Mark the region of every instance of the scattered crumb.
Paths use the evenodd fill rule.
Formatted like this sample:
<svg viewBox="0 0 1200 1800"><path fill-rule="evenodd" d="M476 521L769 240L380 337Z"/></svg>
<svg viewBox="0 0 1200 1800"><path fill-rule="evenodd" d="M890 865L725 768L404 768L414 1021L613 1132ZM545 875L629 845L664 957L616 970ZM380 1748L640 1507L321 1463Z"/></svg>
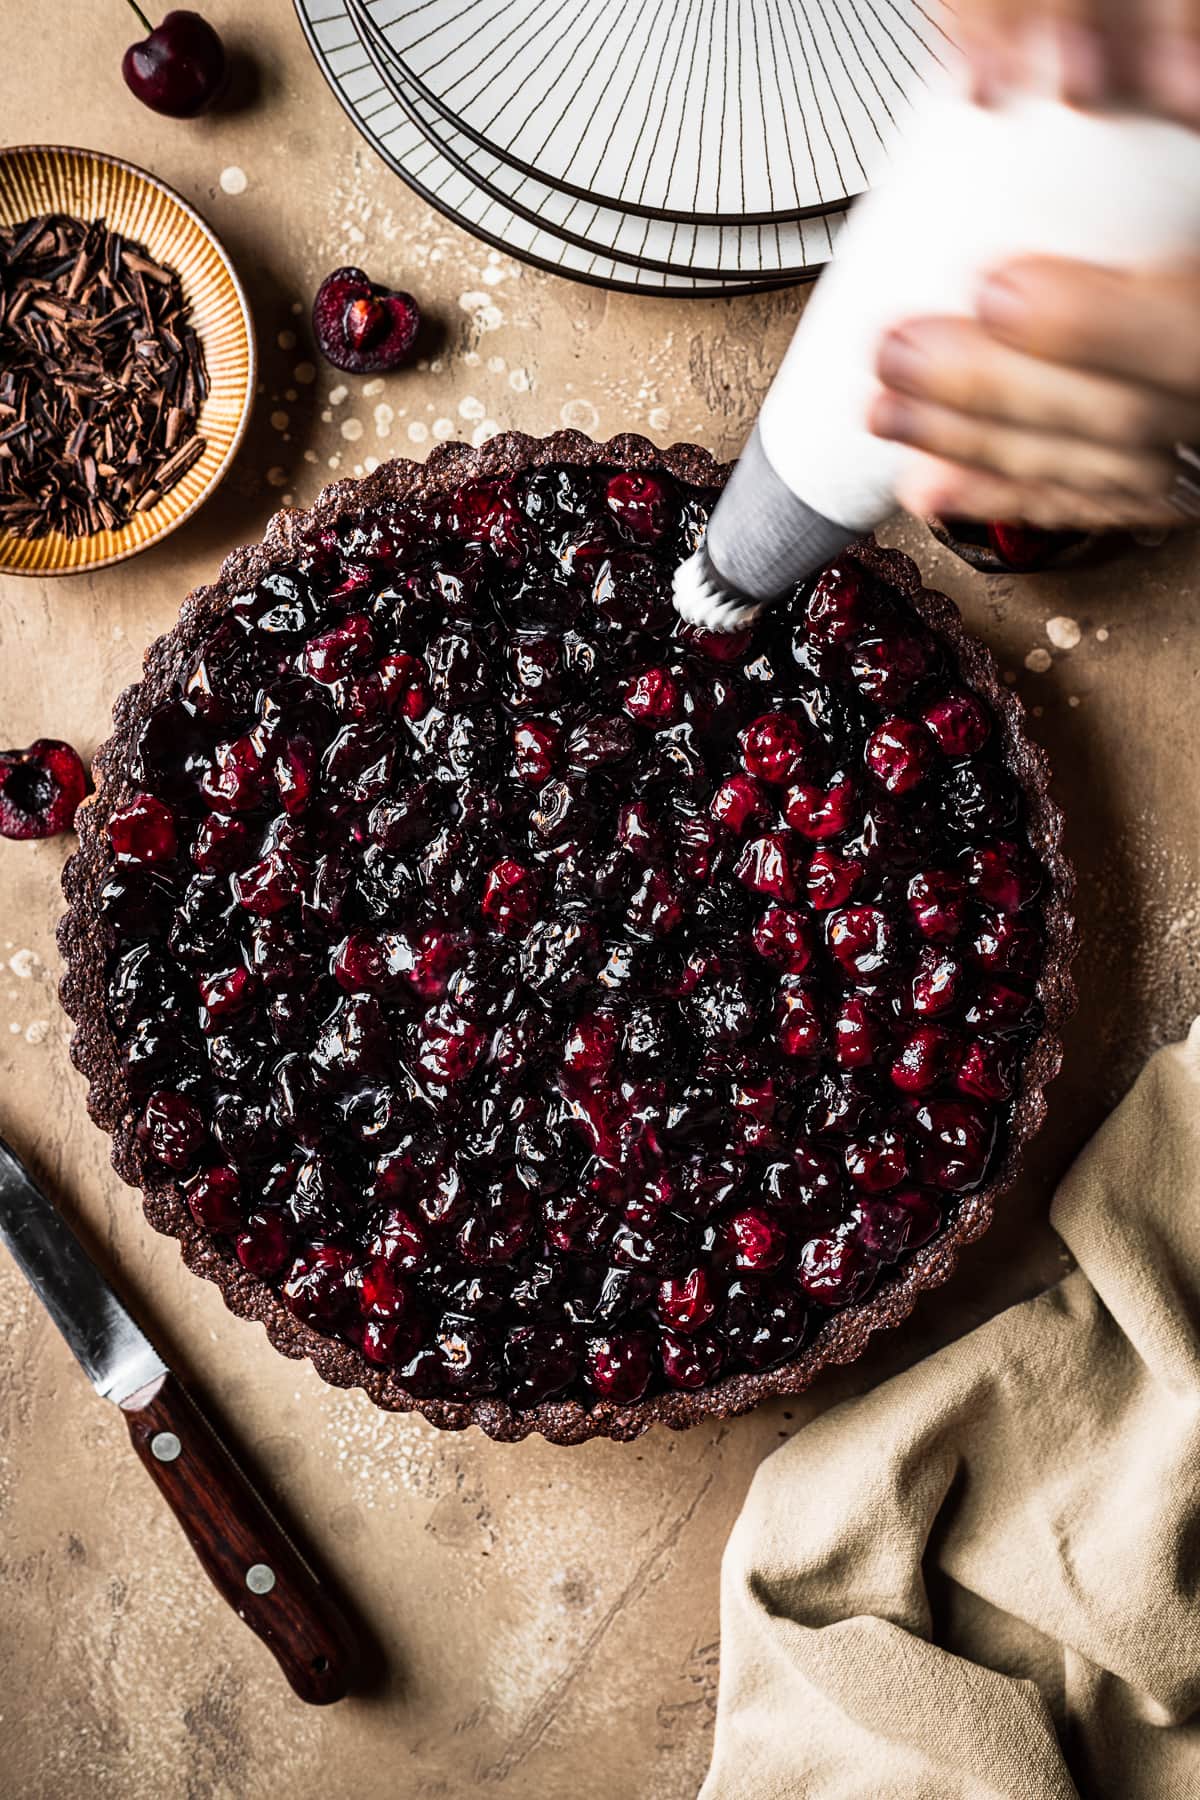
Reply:
<svg viewBox="0 0 1200 1800"><path fill-rule="evenodd" d="M1046 634L1051 644L1056 648L1066 651L1075 648L1081 640L1082 632L1078 622L1072 617L1061 615L1050 619L1046 626Z"/></svg>
<svg viewBox="0 0 1200 1800"><path fill-rule="evenodd" d="M472 323L480 333L499 329L505 323L502 312L488 293L477 291L469 291L461 294L458 299L459 307L471 316Z"/></svg>
<svg viewBox="0 0 1200 1800"><path fill-rule="evenodd" d="M577 398L564 402L559 416L564 427L576 429L589 434L593 433L599 428L599 414L595 406L589 401L583 398Z"/></svg>
<svg viewBox="0 0 1200 1800"><path fill-rule="evenodd" d="M236 196L245 192L248 184L247 175L238 165L230 165L221 171L219 182L221 188L227 195Z"/></svg>
<svg viewBox="0 0 1200 1800"><path fill-rule="evenodd" d="M1046 649L1039 647L1030 651L1025 658L1024 668L1034 673L1045 673L1052 665L1052 656Z"/></svg>

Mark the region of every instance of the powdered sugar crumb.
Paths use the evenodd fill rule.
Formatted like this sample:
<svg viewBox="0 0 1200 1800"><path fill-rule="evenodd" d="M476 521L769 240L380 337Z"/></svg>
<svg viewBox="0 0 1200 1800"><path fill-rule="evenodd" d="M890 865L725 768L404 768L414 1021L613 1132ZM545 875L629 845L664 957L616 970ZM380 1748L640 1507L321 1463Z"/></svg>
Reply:
<svg viewBox="0 0 1200 1800"><path fill-rule="evenodd" d="M600 416L595 406L589 401L583 398L575 398L564 402L560 412L560 418L564 427L575 429L593 435L599 427Z"/></svg>
<svg viewBox="0 0 1200 1800"><path fill-rule="evenodd" d="M1073 649L1079 644L1082 636L1081 628L1076 620L1069 616L1061 615L1050 619L1046 625L1046 634L1050 642L1055 648L1066 651Z"/></svg>

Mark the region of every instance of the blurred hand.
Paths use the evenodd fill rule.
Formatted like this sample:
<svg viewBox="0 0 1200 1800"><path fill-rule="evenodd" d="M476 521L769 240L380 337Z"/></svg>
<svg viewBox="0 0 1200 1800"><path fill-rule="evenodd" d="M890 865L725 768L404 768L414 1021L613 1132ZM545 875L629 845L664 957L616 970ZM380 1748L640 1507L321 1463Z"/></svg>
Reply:
<svg viewBox="0 0 1200 1800"><path fill-rule="evenodd" d="M965 50L978 97L985 100L1010 88L1054 89L1061 97L1087 105L1127 101L1147 110L1200 127L1200 0L958 0L953 33Z"/></svg>
<svg viewBox="0 0 1200 1800"><path fill-rule="evenodd" d="M882 384L869 420L875 434L914 447L897 498L912 513L1021 521L1049 528L1163 528L1200 517L1200 460L1187 464L1174 453L1176 443L1200 444L1200 263L1160 271L1123 272L1066 260L1030 256L999 266L981 283L974 319L929 318L906 322L883 337L876 370ZM1129 0L1128 11L1141 10L1141 0Z"/></svg>

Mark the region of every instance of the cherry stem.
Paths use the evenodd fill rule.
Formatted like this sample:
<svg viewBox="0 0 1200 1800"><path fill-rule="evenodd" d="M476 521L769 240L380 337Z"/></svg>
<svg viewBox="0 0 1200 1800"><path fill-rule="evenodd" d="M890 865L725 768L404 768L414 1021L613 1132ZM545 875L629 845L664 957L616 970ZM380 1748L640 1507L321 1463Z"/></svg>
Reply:
<svg viewBox="0 0 1200 1800"><path fill-rule="evenodd" d="M149 20L138 4L136 0L127 0L130 6L137 16L146 31L147 35L151 35L154 29L151 25Z"/></svg>

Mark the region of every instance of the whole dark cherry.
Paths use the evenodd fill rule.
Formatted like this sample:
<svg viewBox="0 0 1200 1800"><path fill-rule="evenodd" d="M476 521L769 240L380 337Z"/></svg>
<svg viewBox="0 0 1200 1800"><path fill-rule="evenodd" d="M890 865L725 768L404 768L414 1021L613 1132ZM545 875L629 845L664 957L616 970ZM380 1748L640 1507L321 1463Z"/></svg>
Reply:
<svg viewBox="0 0 1200 1800"><path fill-rule="evenodd" d="M109 820L108 835L118 861L149 863L171 860L176 855L177 841L174 816L170 808L152 795L140 794L113 812Z"/></svg>
<svg viewBox="0 0 1200 1800"><path fill-rule="evenodd" d="M886 1195L860 1201L853 1217L853 1238L870 1254L885 1261L893 1261L928 1241L936 1232L941 1222L941 1212L934 1196L918 1188L895 1189Z"/></svg>
<svg viewBox="0 0 1200 1800"><path fill-rule="evenodd" d="M716 1311L716 1304L709 1275L704 1267L695 1267L684 1276L670 1277L661 1284L658 1293L658 1309L661 1320L676 1332L688 1335L701 1331L712 1319Z"/></svg>
<svg viewBox="0 0 1200 1800"><path fill-rule="evenodd" d="M201 15L189 10L173 10L154 28L135 0L129 2L147 34L144 39L130 46L123 55L122 72L126 85L138 100L156 112L178 118L192 118L207 109L223 90L227 77L227 61L223 43L215 29Z"/></svg>
<svg viewBox="0 0 1200 1800"><path fill-rule="evenodd" d="M606 487L606 503L611 514L632 537L642 542L655 543L665 534L669 524L670 512L668 497L662 480L652 473L631 472L611 476Z"/></svg>
<svg viewBox="0 0 1200 1800"><path fill-rule="evenodd" d="M882 722L867 739L865 755L868 766L889 793L904 794L916 787L924 779L932 760L929 735L919 724L903 718L891 717Z"/></svg>
<svg viewBox="0 0 1200 1800"><path fill-rule="evenodd" d="M649 1383L652 1370L650 1340L645 1332L615 1332L609 1335L590 1339L587 1345L586 1365L590 1381L597 1394L616 1403L630 1403L640 1398Z"/></svg>
<svg viewBox="0 0 1200 1800"><path fill-rule="evenodd" d="M724 1358L722 1346L713 1332L690 1336L665 1329L661 1337L661 1350L664 1375L671 1386L686 1390L697 1389L711 1384L720 1372Z"/></svg>
<svg viewBox="0 0 1200 1800"><path fill-rule="evenodd" d="M799 1279L804 1292L813 1300L826 1307L842 1307L862 1297L874 1280L877 1264L855 1237L826 1236L808 1240L800 1252Z"/></svg>

